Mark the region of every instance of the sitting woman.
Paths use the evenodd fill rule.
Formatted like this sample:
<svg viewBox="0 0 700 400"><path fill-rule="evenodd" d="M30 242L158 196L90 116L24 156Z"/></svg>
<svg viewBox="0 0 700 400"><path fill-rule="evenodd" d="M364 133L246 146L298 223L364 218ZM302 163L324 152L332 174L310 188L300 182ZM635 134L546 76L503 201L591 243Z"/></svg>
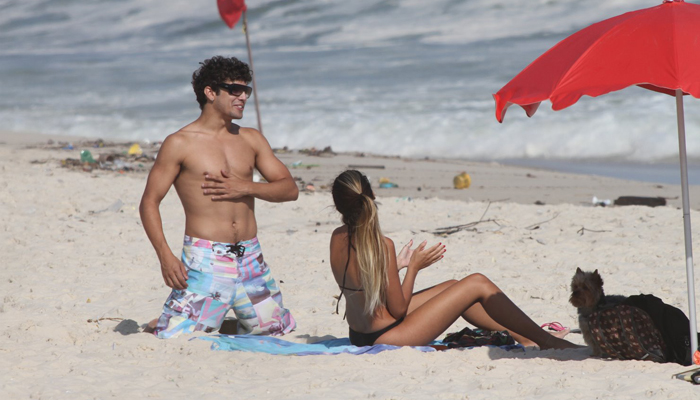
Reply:
<svg viewBox="0 0 700 400"><path fill-rule="evenodd" d="M335 279L346 298L346 314L350 330L349 334L351 343L358 346L378 344L405 345L425 345L434 340L460 317L478 328L494 331L506 330L520 343L526 346L538 346L542 349L554 348L558 349L579 347L544 331L527 316L493 283L486 276L476 273L457 281L448 281L414 294L413 287L418 272L443 258L445 246L440 243L427 249L425 241L412 251L410 241L397 256L393 241L382 234L373 192L367 178L358 171L348 170L339 175L334 182L332 192L335 207L341 213L343 225L333 232L330 245L331 266ZM399 277L399 269L408 268L402 283Z"/></svg>

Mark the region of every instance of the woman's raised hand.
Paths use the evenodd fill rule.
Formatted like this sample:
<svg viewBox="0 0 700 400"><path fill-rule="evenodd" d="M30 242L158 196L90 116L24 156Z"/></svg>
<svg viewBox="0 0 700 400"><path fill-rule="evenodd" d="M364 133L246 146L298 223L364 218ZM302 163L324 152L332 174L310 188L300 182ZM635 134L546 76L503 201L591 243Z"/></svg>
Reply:
<svg viewBox="0 0 700 400"><path fill-rule="evenodd" d="M439 243L431 247L426 249L427 241L423 241L414 251L413 249L408 266L420 270L433 264L443 258L446 250L445 245Z"/></svg>
<svg viewBox="0 0 700 400"><path fill-rule="evenodd" d="M399 271L404 268L408 267L410 260L414 251L412 248L413 240L411 239L402 249L397 256L397 266Z"/></svg>

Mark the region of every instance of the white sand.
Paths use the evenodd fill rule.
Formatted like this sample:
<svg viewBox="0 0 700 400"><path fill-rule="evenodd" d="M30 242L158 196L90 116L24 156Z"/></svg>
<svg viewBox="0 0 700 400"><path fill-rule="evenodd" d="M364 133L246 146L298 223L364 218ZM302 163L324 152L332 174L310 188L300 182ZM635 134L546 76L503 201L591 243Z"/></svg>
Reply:
<svg viewBox="0 0 700 400"><path fill-rule="evenodd" d="M139 332L139 327L158 315L169 290L162 281L157 259L141 227L137 207L146 181L143 173L82 172L61 168L57 160L77 155L58 150L22 149L12 144L0 145L0 239L7 259L0 285L0 399L184 398L206 398L357 399L487 399L698 398L698 388L670 377L686 367L637 361L611 361L589 358L587 350L510 352L487 348L429 353L406 349L365 356L279 356L210 350L210 343L186 336L166 341ZM417 289L479 271L490 277L538 323L554 321L576 327L576 311L568 302L570 279L577 267L602 272L608 294L652 293L687 313L682 214L675 206L594 208L585 204L584 194L572 201L575 189L562 189L562 181L619 181L462 162L451 170L446 162L432 175L423 162L357 157L357 164L395 163L374 175L422 177L416 185L427 189L379 199L384 232L400 245L410 239L446 242L446 259L418 274ZM303 193L297 202L281 204L258 203L259 236L265 255L282 287L285 304L294 313L299 329L284 338L301 343L347 336L347 324L334 312L337 290L328 265L328 239L338 220L328 192ZM538 185L511 188L503 202L424 199L433 183L447 180L437 190L485 201L478 186L459 192L448 189L453 171L468 167L494 175L487 181L520 182L528 172L542 179ZM183 211L173 190L162 204L165 233L174 251L179 255L184 225ZM497 221L443 238L421 231L480 220L483 216ZM322 167L292 173L318 174L317 188L345 166L346 160L335 156L336 168ZM606 195L646 194L653 185L625 182ZM559 192L561 197L543 206L527 204L533 198ZM124 202L119 212L103 211L118 201ZM568 339L583 345L581 335L571 334ZM124 318L120 321L86 322L101 318ZM560 182L541 178L550 175L562 177ZM692 213L697 229L700 215ZM478 183L482 172L471 173ZM453 330L467 325L459 320ZM297 155L282 156L286 163ZM31 164L31 160L47 160L42 164ZM536 229L527 228L548 219Z"/></svg>

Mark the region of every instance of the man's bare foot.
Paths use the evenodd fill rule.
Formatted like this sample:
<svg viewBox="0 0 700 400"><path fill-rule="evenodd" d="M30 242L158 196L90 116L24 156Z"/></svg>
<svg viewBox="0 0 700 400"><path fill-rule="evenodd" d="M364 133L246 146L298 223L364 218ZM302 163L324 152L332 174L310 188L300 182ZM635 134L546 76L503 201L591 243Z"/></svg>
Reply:
<svg viewBox="0 0 700 400"><path fill-rule="evenodd" d="M159 318L156 318L148 323L144 328L143 331L145 333L153 333L157 325L158 319Z"/></svg>

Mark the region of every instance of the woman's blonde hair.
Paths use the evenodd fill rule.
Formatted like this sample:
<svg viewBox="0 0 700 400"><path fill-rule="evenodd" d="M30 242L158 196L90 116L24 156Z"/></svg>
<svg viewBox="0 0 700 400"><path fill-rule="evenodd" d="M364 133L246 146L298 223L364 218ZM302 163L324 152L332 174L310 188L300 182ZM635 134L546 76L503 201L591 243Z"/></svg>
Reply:
<svg viewBox="0 0 700 400"><path fill-rule="evenodd" d="M374 201L375 197L367 177L355 170L348 170L338 175L333 184L332 193L335 206L342 216L342 221L348 228L349 245L355 245L361 282L365 298L365 314L371 315L381 306L386 305L386 290L388 283L387 269L389 261L387 254L387 249L378 219L377 207Z"/></svg>

